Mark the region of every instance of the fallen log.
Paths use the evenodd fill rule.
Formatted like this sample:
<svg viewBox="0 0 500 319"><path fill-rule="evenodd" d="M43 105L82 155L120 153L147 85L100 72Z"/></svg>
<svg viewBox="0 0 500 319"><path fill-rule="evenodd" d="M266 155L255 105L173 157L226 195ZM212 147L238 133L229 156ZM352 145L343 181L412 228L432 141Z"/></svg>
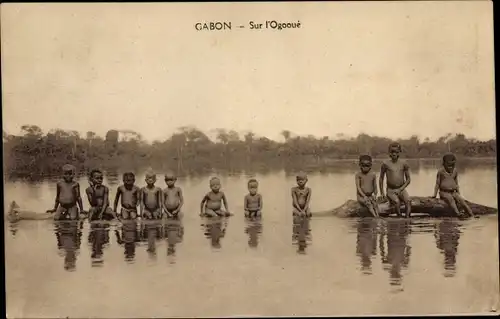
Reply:
<svg viewBox="0 0 500 319"><path fill-rule="evenodd" d="M411 196L411 214L422 215L430 217L457 217L448 205L441 199L438 198ZM330 213L338 217L369 217L371 215L367 209L359 204L356 200L348 200L342 205L332 210ZM467 201L466 201L475 215L490 215L498 213L498 209ZM381 217L388 216L395 213L395 209L390 205L388 201L378 201L378 205ZM404 207L402 204L401 211L404 215Z"/></svg>

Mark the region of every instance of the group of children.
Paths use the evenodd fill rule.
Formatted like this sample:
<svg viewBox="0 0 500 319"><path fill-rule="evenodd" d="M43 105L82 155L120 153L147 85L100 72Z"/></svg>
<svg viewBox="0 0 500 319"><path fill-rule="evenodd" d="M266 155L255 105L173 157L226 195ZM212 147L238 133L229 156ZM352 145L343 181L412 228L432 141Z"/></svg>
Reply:
<svg viewBox="0 0 500 319"><path fill-rule="evenodd" d="M90 205L89 220L110 220L114 218L127 219L135 219L139 216L144 219L176 218L180 216L184 201L182 189L175 185L177 179L174 174L165 174L166 189L162 189L156 186L156 175L149 171L145 177L146 186L140 188L135 185L135 175L131 172L123 173L123 185L119 186L115 196L113 208L110 207L109 190L103 183L103 174L99 169L91 170L89 178L89 186L85 191ZM390 160L382 162L378 184L382 198L387 198L394 207L398 216L401 216L401 204L404 204L406 218L410 218L411 210L410 198L406 189L411 181L408 163L400 159L401 147L400 143L393 143L389 145ZM47 211L55 214L55 219L79 219L79 210L84 213L79 183L74 181L75 167L67 164L63 166L63 180L57 183L57 188L54 209ZM438 194L453 210L458 217L460 213L457 204L463 206L469 215L473 216L472 211L460 193L455 165L456 157L452 154L446 154L443 158L443 167L438 170L433 198ZM367 208L374 217L379 217L377 198L377 183L376 174L371 172L372 158L368 155L360 155L359 160L360 171L354 175L358 202ZM209 181L210 191L202 198L199 215L207 217L221 217L230 216L227 198L221 188L220 178L214 177ZM306 184L308 180L306 173L299 173L296 178L297 185L291 189L293 216L311 217L309 206L312 191ZM244 198L245 217L260 217L263 207L263 198L258 192L258 181L251 178L248 182L249 193ZM388 180L385 194L384 192L384 179ZM122 204L121 209L117 214L118 203Z"/></svg>
<svg viewBox="0 0 500 319"><path fill-rule="evenodd" d="M382 162L379 179L379 185L381 198L387 198L394 207L398 216L401 216L401 204L404 204L406 217L409 218L411 213L411 205L410 198L406 189L411 181L409 166L404 160L400 159L401 147L400 143L392 143L388 146L390 160ZM449 153L443 156L442 163L442 167L438 170L436 178L434 193L432 197L436 198L438 193L440 197L452 208L456 216L461 216L460 211L457 205L461 205L470 217L474 217L474 214L460 193L458 181L458 174L456 168L456 158L454 154ZM360 170L355 176L355 182L357 193L357 199L360 204L368 209L371 214L375 217L379 216L377 201L377 187L376 174L371 172L372 164L372 158L368 155L361 155L359 158L359 164ZM384 179L387 178L387 184L386 193L384 193Z"/></svg>

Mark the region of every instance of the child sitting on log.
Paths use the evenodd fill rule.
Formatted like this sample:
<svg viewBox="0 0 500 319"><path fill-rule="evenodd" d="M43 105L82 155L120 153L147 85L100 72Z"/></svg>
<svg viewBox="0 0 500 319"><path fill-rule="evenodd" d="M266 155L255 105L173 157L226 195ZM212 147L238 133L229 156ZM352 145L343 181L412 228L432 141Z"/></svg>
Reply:
<svg viewBox="0 0 500 319"><path fill-rule="evenodd" d="M387 198L394 207L398 216L401 216L401 212L400 205L403 202L406 210L406 218L410 218L411 210L411 204L409 195L406 189L411 182L409 166L404 160L400 159L400 154L402 150L400 143L394 142L389 145L389 152L390 160L382 162L379 180L379 186L382 199L387 195ZM386 194L384 191L384 180L387 176L387 185Z"/></svg>
<svg viewBox="0 0 500 319"><path fill-rule="evenodd" d="M355 182L357 193L357 201L364 207L366 207L373 217L379 217L378 206L376 201L377 195L377 189L376 174L371 171L372 165L372 157L369 155L361 155L359 158L359 163L360 171L355 174Z"/></svg>
<svg viewBox="0 0 500 319"><path fill-rule="evenodd" d="M436 177L436 181L433 198L436 198L439 190L439 197L445 201L453 210L457 217L461 215L457 205L457 201L462 206L470 217L475 217L471 209L467 204L465 200L461 195L459 191L458 177L458 173L455 167L456 161L455 154L449 153L445 155L444 154L442 162L443 166L438 171Z"/></svg>
<svg viewBox="0 0 500 319"><path fill-rule="evenodd" d="M63 175L63 179L56 184L56 194L54 208L46 212L49 213L55 213L54 220L66 219L77 220L79 217L79 213L78 208L80 208L80 212L83 212L83 205L80 190L80 186L78 182L74 181L75 173L76 169L73 165L67 164L62 167Z"/></svg>

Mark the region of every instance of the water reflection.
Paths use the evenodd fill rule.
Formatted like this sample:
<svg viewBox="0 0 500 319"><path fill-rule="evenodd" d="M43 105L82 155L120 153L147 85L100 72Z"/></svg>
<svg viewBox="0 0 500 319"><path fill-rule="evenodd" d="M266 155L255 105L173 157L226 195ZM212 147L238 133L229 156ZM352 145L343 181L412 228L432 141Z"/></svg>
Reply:
<svg viewBox="0 0 500 319"><path fill-rule="evenodd" d="M81 241L82 233L81 229L83 225L78 222L57 222L54 226L54 230L57 242L57 247L59 251L64 257L64 269L68 271L74 271L76 268L77 255L81 245Z"/></svg>
<svg viewBox="0 0 500 319"><path fill-rule="evenodd" d="M109 223L90 223L90 230L88 238L88 242L91 247L91 261L93 267L99 267L103 265L104 261L103 255L104 251L104 246L108 244L110 240L109 233Z"/></svg>
<svg viewBox="0 0 500 319"><path fill-rule="evenodd" d="M176 253L176 245L182 242L184 234L184 228L181 219L167 219L164 226L164 233L167 243L167 256L173 257L170 260L171 263L176 263L174 258Z"/></svg>
<svg viewBox="0 0 500 319"><path fill-rule="evenodd" d="M124 256L126 262L133 262L135 258L136 248L137 243L139 240L138 224L136 220L126 220L122 222L121 230L116 229L115 231L116 239L118 244L124 246Z"/></svg>
<svg viewBox="0 0 500 319"><path fill-rule="evenodd" d="M245 221L246 226L245 227L245 232L249 237L248 242L248 246L252 248L256 248L258 246L259 242L259 238L262 232L263 227L262 225L262 221L261 217L254 217L252 218L246 218Z"/></svg>
<svg viewBox="0 0 500 319"><path fill-rule="evenodd" d="M372 260L373 256L376 256L377 252L378 224L379 220L372 218L362 218L357 223L357 234L356 253L360 260L361 270L363 274L372 274Z"/></svg>
<svg viewBox="0 0 500 319"><path fill-rule="evenodd" d="M382 262L385 270L389 272L391 285L398 286L402 284L402 270L407 268L410 260L411 248L408 242L408 238L410 233L410 220L392 219L384 220L383 230L380 239L379 245ZM387 253L385 249L385 243L387 247Z"/></svg>
<svg viewBox="0 0 500 319"><path fill-rule="evenodd" d="M144 220L141 224L141 233L140 235L141 241L147 241L147 251L150 258L155 259L157 255L156 246L156 242L164 238L164 234L163 227L160 220Z"/></svg>
<svg viewBox="0 0 500 319"><path fill-rule="evenodd" d="M435 236L437 249L438 248L444 256L444 277L454 277L456 270L456 259L461 231L459 230L460 225L458 221L450 219L446 219L440 221L436 226Z"/></svg>
<svg viewBox="0 0 500 319"><path fill-rule="evenodd" d="M304 217L300 217L294 216L293 221L293 226L292 243L297 245L297 253L301 254L305 254L307 246L309 245L312 239L311 232L310 222L310 218Z"/></svg>
<svg viewBox="0 0 500 319"><path fill-rule="evenodd" d="M210 239L211 245L212 248L219 249L221 248L221 239L225 237L226 231L228 224L228 218L205 218L201 225L204 232L206 238Z"/></svg>
<svg viewBox="0 0 500 319"><path fill-rule="evenodd" d="M14 238L18 231L18 222L20 221L9 221L9 230Z"/></svg>

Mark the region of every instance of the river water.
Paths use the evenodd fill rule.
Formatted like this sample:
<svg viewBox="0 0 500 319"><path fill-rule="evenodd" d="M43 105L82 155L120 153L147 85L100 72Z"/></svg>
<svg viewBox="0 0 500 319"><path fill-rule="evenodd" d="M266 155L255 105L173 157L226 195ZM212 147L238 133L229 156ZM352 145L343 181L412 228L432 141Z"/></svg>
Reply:
<svg viewBox="0 0 500 319"><path fill-rule="evenodd" d="M401 219L370 220L344 219L328 216L314 217L309 221L295 222L291 216L290 188L294 185L294 173L278 171L253 174L242 172L234 174L220 173L222 185L235 216L224 220L208 221L198 217L200 199L208 190L209 174L179 178L178 183L185 195L184 218L179 222L172 222L159 229L140 232L132 225L91 226L86 222L81 225L56 225L50 221L26 221L5 225L7 314L9 318L90 317L134 317L219 316L364 315L490 313L498 308L499 285L498 216L485 216L475 220ZM314 213L340 206L345 200L355 198L353 170L311 170L308 185L313 189L311 207ZM497 208L496 166L471 166L460 170L461 193L471 201ZM24 210L43 211L52 206L55 189L54 181L41 182L5 181L5 204L15 199ZM264 201L263 220L246 221L241 210L249 176L258 178ZM409 194L424 196L432 194L436 168L428 167L413 171ZM105 181L114 197L121 172L106 173ZM137 184L143 186L143 173L137 175ZM164 188L163 176L159 175L157 185ZM82 189L88 186L86 179L80 178Z"/></svg>

